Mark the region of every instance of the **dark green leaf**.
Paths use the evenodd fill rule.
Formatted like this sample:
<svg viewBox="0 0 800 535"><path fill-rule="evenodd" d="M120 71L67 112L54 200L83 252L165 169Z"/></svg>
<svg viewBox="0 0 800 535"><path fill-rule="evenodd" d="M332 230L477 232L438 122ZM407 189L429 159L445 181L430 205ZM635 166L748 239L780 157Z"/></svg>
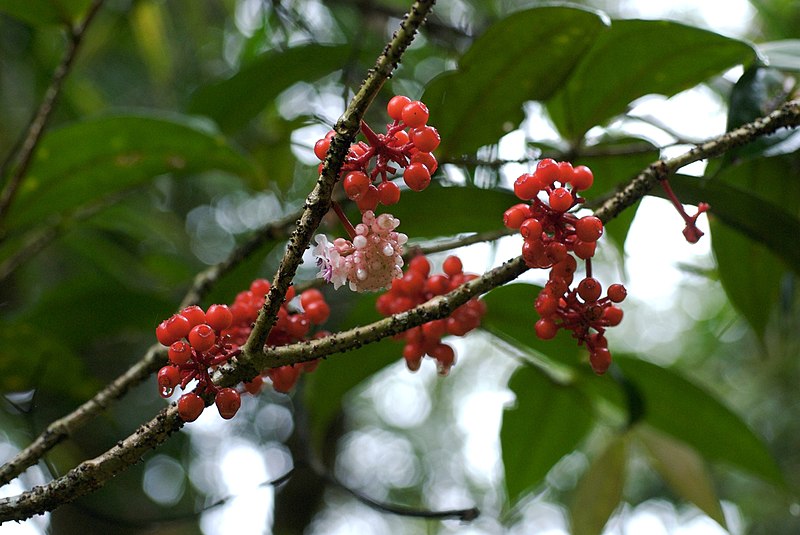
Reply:
<svg viewBox="0 0 800 535"><path fill-rule="evenodd" d="M561 91L548 105L552 118L563 135L572 140L580 140L586 131L624 112L630 102L642 96L655 93L669 96L696 85L724 70L739 64L751 62L755 56L753 49L746 43L701 29L663 20L615 20L609 29L600 35L575 69Z"/></svg>
<svg viewBox="0 0 800 535"><path fill-rule="evenodd" d="M578 483L569 508L571 531L572 535L596 535L602 532L604 527L611 515L621 502L626 475L627 437L615 437L608 445L602 454L593 460L587 471Z"/></svg>
<svg viewBox="0 0 800 535"><path fill-rule="evenodd" d="M696 450L682 442L644 426L640 426L636 431L636 435L645 447L652 458L653 465L670 488L680 497L694 504L723 527L727 528L724 515L709 472L702 458Z"/></svg>
<svg viewBox="0 0 800 535"><path fill-rule="evenodd" d="M283 91L295 83L301 81L312 82L340 68L345 62L351 50L345 46L326 46L315 44L310 44L291 48L283 51L270 51L248 64L230 78L201 87L194 95L189 106L189 113L205 115L214 119L223 131L229 132L240 128L259 113Z"/></svg>
<svg viewBox="0 0 800 535"><path fill-rule="evenodd" d="M757 47L760 55L764 57L766 65L775 69L789 71L800 72L800 39L787 39L785 40L775 41L758 44Z"/></svg>
<svg viewBox="0 0 800 535"><path fill-rule="evenodd" d="M522 104L527 101L547 99L559 88L596 37L605 27L605 20L598 13L567 7L543 7L515 13L491 26L471 47L459 61L458 71L440 75L428 85L422 100L431 108L431 124L436 126L443 138L439 151L443 156L453 156L474 151L482 145L495 143L502 134L518 126L523 118Z"/></svg>
<svg viewBox="0 0 800 535"><path fill-rule="evenodd" d="M563 330L553 339L544 341L535 335L534 326L538 316L534 308L534 301L541 288L530 284L515 283L496 288L483 298L487 304L487 311L482 321L482 327L500 338L525 351L532 351L539 355L544 355L549 359L560 364L564 364L572 368L578 365L581 350L574 339Z"/></svg>
<svg viewBox="0 0 800 535"><path fill-rule="evenodd" d="M693 447L706 459L725 462L774 484L783 485L783 477L775 461L763 442L739 417L710 394L674 371L642 360L615 354L614 359L630 382L635 385L644 400L644 421Z"/></svg>
<svg viewBox="0 0 800 535"><path fill-rule="evenodd" d="M227 143L224 137L194 120L176 115L127 115L104 117L75 123L53 131L43 138L27 176L11 209L8 222L9 227L24 228L56 215L70 212L82 206L128 190L144 183L156 176L168 173L184 175L214 169L219 169L253 179L258 175L253 163Z"/></svg>
<svg viewBox="0 0 800 535"><path fill-rule="evenodd" d="M539 484L548 472L562 457L575 449L590 429L593 419L589 404L576 388L555 384L539 370L523 365L512 377L508 387L516 394L516 404L504 413L500 437L505 473L506 488L509 501L512 505L527 491Z"/></svg>
<svg viewBox="0 0 800 535"><path fill-rule="evenodd" d="M0 0L0 11L22 20L33 25L42 25L64 23L69 23L86 10L91 0Z"/></svg>
<svg viewBox="0 0 800 535"><path fill-rule="evenodd" d="M334 445L326 445L325 438L331 424L341 412L344 398L348 392L387 365L402 360L402 344L387 339L346 353L334 355L322 362L316 372L307 376L304 392L304 400L308 409L313 444L322 451ZM348 325L364 324L381 318L375 310L375 297L371 295L362 295L348 317Z"/></svg>
<svg viewBox="0 0 800 535"><path fill-rule="evenodd" d="M496 230L502 228L502 213L520 200L509 190L491 190L472 187L442 187L433 182L423 193L404 191L401 202L391 207L389 211L401 220L399 229L414 239L426 237L452 236L460 233Z"/></svg>

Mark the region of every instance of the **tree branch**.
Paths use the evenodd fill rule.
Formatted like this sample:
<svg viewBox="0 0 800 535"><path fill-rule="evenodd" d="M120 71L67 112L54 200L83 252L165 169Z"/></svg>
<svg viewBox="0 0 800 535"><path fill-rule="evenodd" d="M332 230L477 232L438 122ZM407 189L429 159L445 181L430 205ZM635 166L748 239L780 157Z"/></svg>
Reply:
<svg viewBox="0 0 800 535"><path fill-rule="evenodd" d="M403 54L436 0L417 0L412 7L343 115L337 123L330 151L316 186L308 197L302 214L292 235L285 255L247 345L245 349L254 347L262 348L276 317L279 308L313 233L330 207L331 194L346 154L358 130L361 119L372 100L397 66ZM0 500L0 522L7 520L21 520L53 509L101 487L111 478L138 460L144 452L159 445L184 424L177 414L177 408L173 405L161 412L114 448L94 459L85 461L62 477L17 496ZM35 462L46 451L69 435L71 422L80 422L102 410L101 401L119 396L149 375L164 361L164 349L154 345L143 359L86 404L60 422L51 433L45 432L30 446L1 469L0 473L6 482ZM211 269L205 276L199 275L195 280L198 294L237 260L233 258L220 270ZM248 368L244 358L243 370Z"/></svg>
<svg viewBox="0 0 800 535"><path fill-rule="evenodd" d="M0 223L6 215L17 191L26 174L62 89L65 80L73 64L87 29L102 5L103 0L94 0L82 22L70 28L68 44L60 63L54 71L50 84L34 117L30 122L16 158L16 167L0 193ZM0 171L0 177L4 176L14 159L12 151L4 162Z"/></svg>

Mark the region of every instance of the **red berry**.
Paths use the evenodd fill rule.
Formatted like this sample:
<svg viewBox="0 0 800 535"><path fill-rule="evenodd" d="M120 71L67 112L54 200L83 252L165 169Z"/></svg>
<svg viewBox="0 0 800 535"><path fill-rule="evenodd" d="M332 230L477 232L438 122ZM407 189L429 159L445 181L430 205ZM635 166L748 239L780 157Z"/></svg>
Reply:
<svg viewBox="0 0 800 535"><path fill-rule="evenodd" d="M190 327L206 322L205 315L202 309L198 306L194 305L190 305L182 310L179 314L189 320Z"/></svg>
<svg viewBox="0 0 800 535"><path fill-rule="evenodd" d="M570 180L573 176L574 171L571 163L566 161L558 163L559 178L558 179L563 185Z"/></svg>
<svg viewBox="0 0 800 535"><path fill-rule="evenodd" d="M549 201L551 209L558 212L565 212L571 208L573 204L573 196L566 188L560 187L552 191L549 196Z"/></svg>
<svg viewBox="0 0 800 535"><path fill-rule="evenodd" d="M294 314L289 316L288 320L288 324L286 329L289 335L296 339L300 339L304 338L310 329L310 322L306 314Z"/></svg>
<svg viewBox="0 0 800 535"><path fill-rule="evenodd" d="M455 360L455 353L452 347L446 344L438 344L431 352L431 356L437 360L437 368L440 375L447 375Z"/></svg>
<svg viewBox="0 0 800 535"><path fill-rule="evenodd" d="M431 177L429 169L423 163L412 163L404 170L403 179L409 188L415 191L421 191L428 187L431 181Z"/></svg>
<svg viewBox="0 0 800 535"><path fill-rule="evenodd" d="M599 347L592 351L589 356L591 365L593 370L597 375L601 375L605 373L611 364L611 355L608 349L603 347Z"/></svg>
<svg viewBox="0 0 800 535"><path fill-rule="evenodd" d="M568 255L561 261L553 265L551 272L551 278L564 278L571 277L575 272L577 268L577 262L573 256Z"/></svg>
<svg viewBox="0 0 800 535"><path fill-rule="evenodd" d="M410 138L409 134L404 131L405 130L401 130L397 132L392 137L388 143L389 146L394 147L401 147L409 143Z"/></svg>
<svg viewBox="0 0 800 535"><path fill-rule="evenodd" d="M273 389L278 392L287 393L294 387L299 377L301 369L290 365L289 365L271 369L269 374L272 381Z"/></svg>
<svg viewBox="0 0 800 535"><path fill-rule="evenodd" d="M225 419L231 419L238 411L241 405L241 399L239 393L235 390L231 388L222 388L217 393L215 397L215 403L221 417Z"/></svg>
<svg viewBox="0 0 800 535"><path fill-rule="evenodd" d="M349 198L353 200L357 199L366 193L367 189L371 185L371 181L367 175L360 171L352 171L346 175L343 181L343 185L345 192Z"/></svg>
<svg viewBox="0 0 800 535"><path fill-rule="evenodd" d="M591 215L580 218L575 224L575 228L578 239L584 242L596 242L604 232L603 224L601 220L594 216Z"/></svg>
<svg viewBox="0 0 800 535"><path fill-rule="evenodd" d="M311 288L304 291L300 294L300 304L304 309L310 304L317 301L323 301L324 297L321 291L315 288Z"/></svg>
<svg viewBox="0 0 800 535"><path fill-rule="evenodd" d="M216 341L216 334L210 325L206 324L201 324L192 328L188 335L189 342L194 350L198 352L204 352L212 348Z"/></svg>
<svg viewBox="0 0 800 535"><path fill-rule="evenodd" d="M521 175L515 180L513 188L516 196L523 200L530 200L537 196L540 190L540 182L534 174L526 173Z"/></svg>
<svg viewBox="0 0 800 535"><path fill-rule="evenodd" d="M462 273L463 269L463 265L461 260L457 256L451 255L446 258L443 264L443 270L448 276L453 277L458 274Z"/></svg>
<svg viewBox="0 0 800 535"><path fill-rule="evenodd" d="M435 172L438 167L438 163L435 157L431 154L427 152L417 152L412 155L410 159L410 163L420 163L424 165L428 170L431 175Z"/></svg>
<svg viewBox="0 0 800 535"><path fill-rule="evenodd" d="M555 160L548 158L540 160L534 173L542 186L542 188L552 185L554 181L558 180L560 176L558 164Z"/></svg>
<svg viewBox="0 0 800 535"><path fill-rule="evenodd" d="M425 153L430 153L438 147L440 143L440 136L436 128L429 126L425 126L410 130L410 138L419 150Z"/></svg>
<svg viewBox="0 0 800 535"><path fill-rule="evenodd" d="M584 302L595 302L600 296L602 292L602 286L595 278L587 277L580 282L577 289L578 295L582 298Z"/></svg>
<svg viewBox="0 0 800 535"><path fill-rule="evenodd" d="M586 260L593 257L595 253L597 241L589 242L585 242L577 239L573 245L573 251L575 255L584 260Z"/></svg>
<svg viewBox="0 0 800 535"><path fill-rule="evenodd" d="M223 330L228 328L232 324L233 316L227 305L220 305L214 304L209 307L206 313L206 321L215 331L220 332Z"/></svg>
<svg viewBox="0 0 800 535"><path fill-rule="evenodd" d="M520 227L520 232L524 239L529 240L541 240L543 229L541 223L537 219L533 218L529 218L524 221Z"/></svg>
<svg viewBox="0 0 800 535"><path fill-rule="evenodd" d="M450 286L448 278L444 275L432 275L426 282L425 287L425 291L430 293L434 295L442 295L450 291Z"/></svg>
<svg viewBox="0 0 800 535"><path fill-rule="evenodd" d="M622 320L623 316L623 312L620 308L613 306L608 306L603 310L602 315L602 319L605 324L609 326L617 326Z"/></svg>
<svg viewBox="0 0 800 535"><path fill-rule="evenodd" d="M287 290L284 297L284 302L290 302L295 297L296 293L296 288L292 285L290 285L287 289Z"/></svg>
<svg viewBox="0 0 800 535"><path fill-rule="evenodd" d="M180 340L173 343L168 350L168 357L171 363L178 365L186 364L192 357L191 346L184 341Z"/></svg>
<svg viewBox="0 0 800 535"><path fill-rule="evenodd" d="M535 331L538 338L545 340L551 339L556 336L558 330L558 326L550 319L546 318L542 318L536 322L535 327Z"/></svg>
<svg viewBox="0 0 800 535"><path fill-rule="evenodd" d="M400 200L401 192L399 187L394 182L387 181L380 184L378 187L379 200L382 205L391 205L395 204Z"/></svg>
<svg viewBox="0 0 800 535"><path fill-rule="evenodd" d="M607 291L607 295L610 300L615 303L623 302L627 295L627 291L625 287L621 284L612 284Z"/></svg>
<svg viewBox="0 0 800 535"><path fill-rule="evenodd" d="M430 263L424 255L418 255L411 259L409 265L409 269L419 273L426 279L430 273Z"/></svg>
<svg viewBox="0 0 800 535"><path fill-rule="evenodd" d="M263 298L269 291L271 287L271 283L265 279L257 279L252 282L250 286L250 290L253 294L259 298Z"/></svg>
<svg viewBox="0 0 800 535"><path fill-rule="evenodd" d="M314 150L315 154L319 160L324 160L330 147L330 139L324 138L319 140L315 143Z"/></svg>
<svg viewBox="0 0 800 535"><path fill-rule="evenodd" d="M426 124L429 117L429 112L427 106L423 103L419 101L413 101L403 107L401 115L402 121L408 126L412 128L418 128L423 126Z"/></svg>
<svg viewBox="0 0 800 535"><path fill-rule="evenodd" d="M568 254L567 247L563 243L554 241L548 244L545 248L545 253L552 264L557 264L564 261L568 258Z"/></svg>
<svg viewBox="0 0 800 535"><path fill-rule="evenodd" d="M186 422L191 422L196 420L204 410L205 405L203 400L196 393L187 393L180 397L177 404L179 416Z"/></svg>
<svg viewBox="0 0 800 535"><path fill-rule="evenodd" d="M514 205L506 210L503 215L503 222L506 227L512 229L519 229L525 220L531 217L531 211L529 205L523 203Z"/></svg>
<svg viewBox="0 0 800 535"><path fill-rule="evenodd" d="M248 382L244 382L244 387L246 391L252 395L256 395L261 391L263 384L263 377L260 375L258 375L252 379L254 380Z"/></svg>
<svg viewBox="0 0 800 535"><path fill-rule="evenodd" d="M541 291L535 302L535 308L541 317L549 317L556 313L558 306L558 300L547 292Z"/></svg>
<svg viewBox="0 0 800 535"><path fill-rule="evenodd" d="M402 113L404 108L411 102L410 98L401 95L397 95L392 98L387 105L387 112L390 117L399 122L402 118Z"/></svg>
<svg viewBox="0 0 800 535"><path fill-rule="evenodd" d="M312 324L319 325L327 321L330 315L330 306L324 301L321 300L310 303L305 307L305 313Z"/></svg>
<svg viewBox="0 0 800 535"><path fill-rule="evenodd" d="M168 365L161 368L158 373L157 376L158 385L165 389L173 389L179 384L181 380L179 367Z"/></svg>
<svg viewBox="0 0 800 535"><path fill-rule="evenodd" d="M583 165L578 165L573 170L572 176L569 180L574 190L579 191L589 189L593 183L593 173L589 168Z"/></svg>
<svg viewBox="0 0 800 535"><path fill-rule="evenodd" d="M422 330L423 334L426 339L433 339L438 340L447 333L447 322L443 319L439 319L428 322L422 325Z"/></svg>
<svg viewBox="0 0 800 535"><path fill-rule="evenodd" d="M192 327L188 319L178 313L166 320L166 327L167 331L174 341L176 341L182 338L186 337Z"/></svg>
<svg viewBox="0 0 800 535"><path fill-rule="evenodd" d="M157 326L156 331L156 337L159 342L160 343L165 346L170 346L173 342L177 340L168 332L167 327L167 320L164 320Z"/></svg>
<svg viewBox="0 0 800 535"><path fill-rule="evenodd" d="M369 210L374 211L378 204L380 199L377 187L373 185L369 185L365 193L356 199L356 203L359 209L362 213Z"/></svg>

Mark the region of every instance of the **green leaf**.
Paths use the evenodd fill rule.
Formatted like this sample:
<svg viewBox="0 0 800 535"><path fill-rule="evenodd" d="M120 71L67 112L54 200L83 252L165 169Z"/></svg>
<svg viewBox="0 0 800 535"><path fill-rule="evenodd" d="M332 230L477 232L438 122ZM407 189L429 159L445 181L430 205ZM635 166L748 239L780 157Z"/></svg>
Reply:
<svg viewBox="0 0 800 535"><path fill-rule="evenodd" d="M749 44L711 32L671 21L657 20L616 20L594 42L559 93L548 105L551 116L559 130L565 137L577 141L593 126L600 125L625 111L629 103L642 96L655 93L669 96L694 86L714 75L736 65L753 61L755 54Z"/></svg>
<svg viewBox="0 0 800 535"><path fill-rule="evenodd" d="M541 372L531 367L523 366L515 372L508 386L516 395L516 404L505 412L500 436L507 493L510 503L514 503L528 490L538 485L548 472L562 457L575 449L591 428L593 418L589 404L576 388L556 384Z"/></svg>
<svg viewBox="0 0 800 535"><path fill-rule="evenodd" d="M775 69L789 71L800 72L800 39L788 39L784 40L774 41L756 45L760 55L765 58L766 65Z"/></svg>
<svg viewBox="0 0 800 535"><path fill-rule="evenodd" d="M745 319L760 339L764 339L766 327L780 299L781 275L785 270L785 266L761 244L733 231L728 227L712 220L711 224L712 240L712 248L717 263L720 282L732 304Z"/></svg>
<svg viewBox="0 0 800 535"><path fill-rule="evenodd" d="M675 371L642 360L615 354L614 359L630 382L635 385L644 401L644 421L696 449L704 458L715 461L722 461L777 485L785 484L781 472L763 441L739 417L710 394L694 384Z"/></svg>
<svg viewBox="0 0 800 535"><path fill-rule="evenodd" d="M601 455L594 459L587 471L580 480L576 488L569 507L571 530L572 535L596 535L602 532L605 525L610 517L621 501L626 475L627 437L615 437L608 445Z"/></svg>
<svg viewBox="0 0 800 535"><path fill-rule="evenodd" d="M254 179L257 173L253 163L230 145L221 135L199 122L190 118L173 115L143 115L106 116L74 123L49 133L43 138L27 176L9 213L8 227L24 228L53 216L70 212L82 206L128 190L151 180L156 176L168 173L182 175L217 169Z"/></svg>
<svg viewBox="0 0 800 535"><path fill-rule="evenodd" d="M727 529L725 519L720 502L715 491L711 477L702 458L695 449L679 441L645 426L639 426L636 431L636 435L651 456L653 466L670 488L680 497L694 504L723 527Z"/></svg>
<svg viewBox="0 0 800 535"><path fill-rule="evenodd" d="M534 308L534 301L541 288L531 284L515 283L502 286L493 290L483 298L487 305L487 311L481 323L482 328L522 350L545 356L552 361L573 368L579 364L579 357L582 351L575 341L567 332L560 330L557 336L550 340L542 340L537 337L534 330L537 314Z"/></svg>
<svg viewBox="0 0 800 535"><path fill-rule="evenodd" d="M345 353L326 358L315 373L307 375L304 387L304 400L309 413L312 442L322 453L334 444L327 444L325 439L331 425L340 414L346 395L358 385L388 365L402 360L402 344L387 339ZM381 318L375 309L375 295L363 295L359 299L355 307L347 316L347 325L355 325L364 324Z"/></svg>
<svg viewBox="0 0 800 535"><path fill-rule="evenodd" d="M515 13L491 26L482 36L475 41L459 62L458 71L446 73L434 79L428 86L422 99L431 108L431 123L436 126L443 138L438 152L444 156L453 156L474 151L482 145L494 143L504 133L520 124L523 118L522 104L527 101L547 99L559 88L588 48L605 26L605 19L595 12L565 7L541 7Z"/></svg>
<svg viewBox="0 0 800 535"><path fill-rule="evenodd" d="M193 96L188 108L189 113L205 115L215 120L223 131L230 132L240 128L257 115L283 91L295 83L301 81L312 82L340 68L345 63L351 48L344 46L327 46L316 44L308 44L281 51L270 51L245 66L230 78L201 87Z"/></svg>
<svg viewBox="0 0 800 535"><path fill-rule="evenodd" d="M71 22L84 12L89 5L90 0L0 0L0 11L33 25L45 25Z"/></svg>
<svg viewBox="0 0 800 535"><path fill-rule="evenodd" d="M452 236L460 233L496 230L502 228L502 215L505 210L520 201L511 191L496 189L491 190L474 187L442 187L434 182L422 193L404 190L402 202L392 206L389 211L401 221L399 229L413 239L426 237Z"/></svg>

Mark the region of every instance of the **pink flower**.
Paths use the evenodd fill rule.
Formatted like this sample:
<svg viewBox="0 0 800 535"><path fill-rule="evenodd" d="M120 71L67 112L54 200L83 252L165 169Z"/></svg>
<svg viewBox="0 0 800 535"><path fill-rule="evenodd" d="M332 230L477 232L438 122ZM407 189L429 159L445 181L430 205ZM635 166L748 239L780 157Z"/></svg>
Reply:
<svg viewBox="0 0 800 535"><path fill-rule="evenodd" d="M395 232L400 222L390 214L382 214L376 217L372 211L366 211L362 217L362 222L355 227L356 234L352 242L338 237L331 245L325 236L319 235L315 238L318 244L313 250L320 268L319 275L329 282L333 282L336 290L348 280L350 289L358 292L382 290L390 286L393 279L401 277L403 245L408 241L406 234Z"/></svg>

